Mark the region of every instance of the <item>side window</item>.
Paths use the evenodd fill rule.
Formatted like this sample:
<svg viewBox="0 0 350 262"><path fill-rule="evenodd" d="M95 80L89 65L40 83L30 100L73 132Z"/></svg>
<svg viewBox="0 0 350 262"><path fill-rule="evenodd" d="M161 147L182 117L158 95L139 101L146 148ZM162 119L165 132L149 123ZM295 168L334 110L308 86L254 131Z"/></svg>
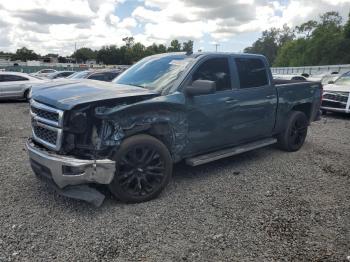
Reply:
<svg viewBox="0 0 350 262"><path fill-rule="evenodd" d="M27 81L28 79L24 77L13 75L2 75L2 82L20 81Z"/></svg>
<svg viewBox="0 0 350 262"><path fill-rule="evenodd" d="M108 81L108 79L106 79L106 75L103 73L98 73L94 74L88 77L90 79L102 81Z"/></svg>
<svg viewBox="0 0 350 262"><path fill-rule="evenodd" d="M216 90L219 91L230 90L231 88L231 81L229 68L228 59L226 58L214 58L206 61L201 64L193 75L192 77L192 81L199 80L208 80L216 82Z"/></svg>
<svg viewBox="0 0 350 262"><path fill-rule="evenodd" d="M72 74L71 72L65 72L61 73L61 75L62 77L66 77Z"/></svg>
<svg viewBox="0 0 350 262"><path fill-rule="evenodd" d="M236 58L235 60L237 67L240 83L240 87L243 88L249 88L265 86L268 84L268 78L265 66L262 60L254 58Z"/></svg>
<svg viewBox="0 0 350 262"><path fill-rule="evenodd" d="M111 72L109 73L108 74L108 81L111 81L119 75L119 73L115 72Z"/></svg>

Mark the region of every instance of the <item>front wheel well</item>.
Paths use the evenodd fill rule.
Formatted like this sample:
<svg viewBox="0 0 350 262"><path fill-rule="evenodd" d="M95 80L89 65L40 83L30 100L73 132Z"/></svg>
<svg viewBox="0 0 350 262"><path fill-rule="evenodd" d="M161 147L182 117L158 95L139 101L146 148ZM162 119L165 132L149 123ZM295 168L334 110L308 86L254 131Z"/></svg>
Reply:
<svg viewBox="0 0 350 262"><path fill-rule="evenodd" d="M173 136L172 129L169 124L170 123L152 123L154 124L149 124L142 126L138 126L132 129L127 131L126 136L127 137L129 137L142 134L146 134L151 136L157 139L163 143L166 146L170 153L173 159L174 159L173 153L172 150Z"/></svg>

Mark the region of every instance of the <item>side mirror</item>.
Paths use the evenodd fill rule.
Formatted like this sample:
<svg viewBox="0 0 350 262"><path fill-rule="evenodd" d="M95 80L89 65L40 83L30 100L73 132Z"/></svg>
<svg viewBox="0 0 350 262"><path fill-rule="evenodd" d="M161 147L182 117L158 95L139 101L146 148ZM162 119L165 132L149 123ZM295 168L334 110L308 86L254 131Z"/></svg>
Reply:
<svg viewBox="0 0 350 262"><path fill-rule="evenodd" d="M214 81L204 80L196 80L190 85L185 87L185 93L190 96L204 95L208 94L212 94L216 92L216 84Z"/></svg>
<svg viewBox="0 0 350 262"><path fill-rule="evenodd" d="M327 84L334 84L336 82L332 80L327 82L329 83Z"/></svg>

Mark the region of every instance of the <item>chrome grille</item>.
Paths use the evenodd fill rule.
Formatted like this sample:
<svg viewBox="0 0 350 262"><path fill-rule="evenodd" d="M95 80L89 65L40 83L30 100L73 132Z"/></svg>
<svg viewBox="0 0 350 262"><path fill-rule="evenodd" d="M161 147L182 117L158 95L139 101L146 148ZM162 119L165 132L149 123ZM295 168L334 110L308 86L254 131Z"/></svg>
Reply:
<svg viewBox="0 0 350 262"><path fill-rule="evenodd" d="M56 151L60 150L62 139L63 129L62 131L63 123L63 111L50 107L32 100L31 103L32 130L33 138L36 142L40 143L50 149L56 150Z"/></svg>
<svg viewBox="0 0 350 262"><path fill-rule="evenodd" d="M34 132L38 138L39 138L53 145L55 145L57 140L57 132L55 131L50 130L41 126L35 125L33 127Z"/></svg>
<svg viewBox="0 0 350 262"><path fill-rule="evenodd" d="M345 92L325 92L323 96L324 101L325 100L329 100L344 103L346 104L348 100L349 96L349 93Z"/></svg>
<svg viewBox="0 0 350 262"><path fill-rule="evenodd" d="M36 108L32 106L31 109L33 113L40 117L44 119L47 119L51 121L58 122L59 118L59 114L54 112L50 112L37 108Z"/></svg>

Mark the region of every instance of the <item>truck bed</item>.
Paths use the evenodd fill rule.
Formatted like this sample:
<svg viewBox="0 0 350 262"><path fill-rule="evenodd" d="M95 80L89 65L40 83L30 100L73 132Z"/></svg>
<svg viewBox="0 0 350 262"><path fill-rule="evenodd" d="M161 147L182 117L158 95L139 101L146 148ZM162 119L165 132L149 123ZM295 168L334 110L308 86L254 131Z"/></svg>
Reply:
<svg viewBox="0 0 350 262"><path fill-rule="evenodd" d="M310 81L298 80L293 80L277 79L273 79L273 84L278 86L279 85L287 84L300 83L310 83Z"/></svg>

